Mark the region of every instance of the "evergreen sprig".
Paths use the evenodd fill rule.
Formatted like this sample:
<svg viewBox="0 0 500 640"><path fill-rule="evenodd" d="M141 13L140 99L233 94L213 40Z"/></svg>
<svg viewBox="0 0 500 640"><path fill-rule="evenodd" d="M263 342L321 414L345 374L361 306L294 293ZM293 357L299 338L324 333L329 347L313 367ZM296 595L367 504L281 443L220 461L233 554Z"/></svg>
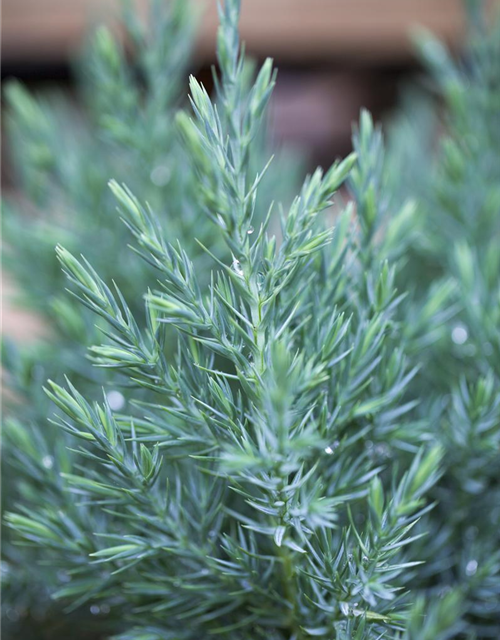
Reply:
<svg viewBox="0 0 500 640"><path fill-rule="evenodd" d="M124 229L131 235L141 282L114 281L104 258L105 268L59 244L56 252L73 294L94 316L99 337L88 353L95 370L104 371L104 393L77 371L45 385L55 409L56 445L42 437L40 426L24 427L22 414L10 420L9 441L17 450L18 500L5 519L19 538L56 571L62 585L49 587L53 597L77 612L87 605L119 640L166 640L217 637L301 640L307 638L430 640L457 637L495 638L499 567L496 522L498 427L500 419L496 349L497 292L495 147L497 46L493 33L473 42L472 70L457 68L433 40L424 45L448 99L449 129L438 158L438 179L425 175L422 191L402 176L403 190L392 175L401 146L384 148L382 134L365 111L353 134L354 153L325 172L319 169L307 177L292 203L271 208L265 183L275 164L262 156L261 130L277 75L268 59L253 78L238 37L239 0L226 0L220 10L214 97L194 78L189 79L191 109L179 112L174 120L183 140L182 197L174 186L171 195L197 225L179 234L175 216L166 224L161 198L149 199L138 181L119 176L109 184ZM99 31L97 53L107 64L98 77L117 84L97 102L109 143L131 149L131 167L164 140L154 128L142 133L156 109L140 112L138 90L107 32ZM165 43L148 51L141 25L129 16L129 33L143 54L144 81L157 105L173 104L177 91L157 83L158 67L165 54L173 64L186 54ZM182 33L183 15L180 2L171 16L172 33ZM481 138L476 140L471 128L474 113L482 113ZM344 205L337 190L346 183L352 204ZM112 387L122 389L120 406L112 402ZM335 200L338 211L333 220L325 212ZM117 96L125 98L119 109L111 107ZM137 122L137 140L127 137ZM463 89L472 77L476 91ZM442 210L442 224L430 220Z"/></svg>
<svg viewBox="0 0 500 640"><path fill-rule="evenodd" d="M287 213L280 216L282 236L280 243L269 233L272 215L266 216L254 236L253 221L260 181L266 167L254 173L250 164L250 151L274 82L270 61L265 62L252 88L245 85L237 28L239 3L227 2L222 10L217 54L221 71L216 105L194 78L190 82L194 119L190 132L205 160L194 162L202 184L217 184L209 218L216 224L234 258L230 265L213 256L213 276L204 291L184 250L169 245L151 213L126 189L111 183L126 222L139 243L140 253L160 270L159 290L146 293L148 328L142 331L117 289L116 297L91 267L60 247L58 256L84 304L106 320L110 344L90 350L100 366L119 367L131 381L161 393L159 401L139 401L146 417L114 416L108 403L91 405L69 382L69 391L52 382L49 394L64 414L57 423L84 442L80 454L96 463L93 468L63 475L70 491L80 495L89 508L110 511L109 528L91 556L128 580L122 602L134 601L146 576L174 598L164 605L152 594L140 608L164 627L161 638L175 632L186 611L191 613L185 636L251 630L255 623L300 636L326 624L327 634L353 627L356 616L375 635L385 628L398 628L405 607L400 584L385 586L388 575L395 581L407 563L390 564L411 539L405 539L421 506L420 494L435 481L440 456L435 452L421 463L419 454L385 510L380 461L360 450L361 440L371 432L377 415L395 406L414 372L406 372L405 358L387 347L395 306L391 269L382 264L374 301L366 308L359 304L366 286L356 237L349 237L347 211L337 232L324 226L319 216L356 161L355 156L309 177ZM162 349L169 326L175 330L179 353L168 364ZM339 544L339 573L323 575L324 561ZM349 565L349 553L367 553L365 575ZM354 255L339 277L325 280L324 274L340 264L350 250ZM363 525L348 524L353 510L373 514ZM32 537L42 542L46 529L34 518ZM104 588L100 579L95 585L82 584L82 594ZM339 594L338 585L346 569L352 576ZM365 116L361 134L371 137L369 121ZM264 575L273 586L268 597L261 581ZM116 594L117 583L110 579L109 598ZM316 306L330 312L319 316L312 312ZM164 622L165 605L174 624ZM176 487L175 493L166 492L165 481ZM214 478L208 495L205 477ZM325 606L337 612L325 619ZM349 602L359 594L361 602L355 606ZM123 527L131 527L124 539Z"/></svg>

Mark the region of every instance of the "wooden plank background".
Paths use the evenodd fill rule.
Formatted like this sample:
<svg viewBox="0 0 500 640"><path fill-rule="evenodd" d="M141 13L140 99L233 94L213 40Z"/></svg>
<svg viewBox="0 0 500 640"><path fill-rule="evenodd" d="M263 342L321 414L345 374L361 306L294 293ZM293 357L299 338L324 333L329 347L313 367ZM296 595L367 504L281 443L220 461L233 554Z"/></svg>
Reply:
<svg viewBox="0 0 500 640"><path fill-rule="evenodd" d="M458 42L464 28L464 13L462 0L243 0L242 33L250 50L256 55L270 55L281 60L308 61L338 57L360 58L365 61L383 61L409 58L412 50L408 35L412 27L418 24L429 27L440 37L452 45ZM116 0L3 0L2 43L4 62L25 60L52 61L66 58L74 51L92 20L103 16L118 4ZM216 0L193 0L202 10L201 28L197 50L201 57L211 59L214 51L217 20ZM144 9L146 0L137 0L139 6Z"/></svg>

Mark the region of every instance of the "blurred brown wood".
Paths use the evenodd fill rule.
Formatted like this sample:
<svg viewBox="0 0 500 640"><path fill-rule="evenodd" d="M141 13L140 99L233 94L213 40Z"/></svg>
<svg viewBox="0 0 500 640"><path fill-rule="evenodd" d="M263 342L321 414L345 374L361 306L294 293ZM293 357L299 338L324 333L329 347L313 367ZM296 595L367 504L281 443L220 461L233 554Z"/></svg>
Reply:
<svg viewBox="0 0 500 640"><path fill-rule="evenodd" d="M452 46L458 42L464 27L463 3L459 0L243 0L242 21L242 33L249 50L256 55L270 55L282 61L308 61L338 57L345 57L373 61L406 60L411 56L412 48L409 38L410 29L417 24L427 26ZM3 0L2 46L4 62L35 61L59 61L65 59L74 52L91 21L104 15L119 4L115 0ZM202 59L211 59L214 53L217 16L215 0L194 0L204 9L197 51ZM146 0L137 0L140 6L145 8Z"/></svg>
<svg viewBox="0 0 500 640"><path fill-rule="evenodd" d="M18 341L21 340L25 343L34 342L48 335L48 330L39 316L32 312L17 305L15 301L16 293L16 287L12 282L9 277L2 273L0 281L1 321L1 335Z"/></svg>

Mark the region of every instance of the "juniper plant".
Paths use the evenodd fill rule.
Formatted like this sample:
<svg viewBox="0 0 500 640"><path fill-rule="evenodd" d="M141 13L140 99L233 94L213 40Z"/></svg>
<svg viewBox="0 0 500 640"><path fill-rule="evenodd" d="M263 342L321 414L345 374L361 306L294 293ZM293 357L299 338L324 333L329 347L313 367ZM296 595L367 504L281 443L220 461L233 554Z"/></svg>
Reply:
<svg viewBox="0 0 500 640"><path fill-rule="evenodd" d="M417 190L402 195L388 178L392 152L384 156L381 132L364 112L353 138L355 153L324 172L318 169L305 182L290 206L271 207L261 216L267 160L256 166L259 131L276 77L268 60L251 83L238 38L239 1L227 0L221 8L217 51L219 70L214 99L194 77L190 81L191 110L176 117L187 151L187 174L192 176L194 209L203 217L208 236L193 230L183 238L167 229L158 203L146 204L139 185L109 184L136 251L158 274L128 296L86 258L58 245L57 254L73 295L96 316L103 340L90 348L90 358L114 388L121 384L128 404L120 408L76 377L47 383L47 393L57 408L53 421L60 435L49 478L35 484L31 471L19 469L19 482L30 488L6 517L13 530L66 577L52 595L75 611L88 606L102 618L103 630L123 640L187 639L208 637L302 639L307 637L437 639L453 637L495 637L494 602L498 572L490 526L476 533L486 557L470 555L467 525L476 514L478 478L487 501L495 498L494 453L498 423L497 378L492 361L455 369L469 378L454 392L455 378L439 379L444 363L454 361L457 315L466 312L463 267L454 271L446 258L420 282L413 267L424 204ZM489 78L493 58L483 39L479 81ZM29 437L18 438L21 460L41 457ZM345 206L337 192L346 181L353 201ZM324 213L335 197L338 210L334 222ZM482 87L480 105L493 85L489 79ZM444 226L441 246L453 244ZM486 304L487 328L495 320ZM451 390L450 407L442 404Z"/></svg>
<svg viewBox="0 0 500 640"><path fill-rule="evenodd" d="M65 388L52 381L47 392L61 411L55 423L82 443L78 448L81 460L60 474L66 489L82 497L67 514L48 503L39 509L10 514L9 522L29 540L46 548L54 563L72 567L72 581L54 594L79 603L95 599L126 612L137 626L124 637L203 637L207 634L276 637L329 636L370 637L403 629L409 606L404 570L419 562L411 555L412 529L427 508L424 495L439 476L440 449L410 449L400 469L385 469L379 454L366 450L366 438L383 438L387 451L401 451L407 405L400 402L414 373L394 338L398 298L392 285L393 271L373 250L372 268L367 271L365 227L358 233L351 229L349 207L332 230L320 217L355 162L355 155L309 177L287 213L280 213L281 241L272 236L273 211L256 227L255 214L260 183L267 167L253 172L250 152L275 81L271 60L264 63L253 86L247 87L238 35L239 2L228 1L222 9L217 51L220 70L215 104L194 77L189 81L194 119L180 118L200 184L202 206L233 257L229 264L199 243L214 262L210 283L203 285L185 248L169 242L151 210L122 185L110 183L140 254L160 272L156 287L145 292L145 323L142 327L117 287L110 290L90 264L59 247L58 256L80 300L107 322L106 342L90 349L95 365L115 370L134 386L156 392L154 400L130 390L130 413L113 412L107 400L89 403L69 381ZM165 357L164 343L173 331L178 347L176 356ZM372 223L370 206L366 208L366 221Z"/></svg>

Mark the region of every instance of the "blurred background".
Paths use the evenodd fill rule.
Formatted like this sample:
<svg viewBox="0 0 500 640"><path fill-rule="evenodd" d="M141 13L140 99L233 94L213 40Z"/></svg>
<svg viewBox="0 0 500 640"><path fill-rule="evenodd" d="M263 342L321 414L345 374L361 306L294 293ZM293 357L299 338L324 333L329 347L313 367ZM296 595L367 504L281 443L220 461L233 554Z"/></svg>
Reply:
<svg viewBox="0 0 500 640"><path fill-rule="evenodd" d="M397 105L404 87L416 83L424 83L411 41L411 31L417 24L429 28L453 49L458 50L463 36L465 19L463 3L459 0L305 0L249 0L243 2L242 33L249 53L258 60L271 55L279 69L278 83L271 108L270 133L275 142L291 148L299 148L309 166L317 164L328 165L335 158L349 152L352 122L357 118L361 107L367 107L377 120L386 120ZM2 43L2 81L15 77L38 93L58 87L73 97L78 109L72 66L92 25L118 14L119 0L3 0ZM210 68L214 61L217 16L215 0L193 0L200 8L199 28L192 72L210 88L211 82ZM37 337L41 331L38 321L28 312L17 309L11 302L12 284L3 277L4 334L14 338ZM5 193L15 191L8 144L3 136L2 157L2 185ZM146 1L137 0L135 4L143 11L146 7Z"/></svg>
<svg viewBox="0 0 500 640"><path fill-rule="evenodd" d="M277 137L307 148L315 161L328 162L331 157L348 151L351 121L357 117L360 106L366 106L377 117L383 117L396 102L399 86L419 70L410 38L411 30L418 25L426 26L453 48L459 47L464 27L464 9L461 0L311 0L248 0L242 4L242 32L249 53L258 59L273 57L279 69L279 81L275 95L273 128ZM15 76L33 84L63 83L71 90L70 65L92 23L116 12L118 0L3 0L2 48L3 62L2 77ZM194 70L203 77L214 60L217 14L215 0L193 0L200 8L200 26L195 61L199 68ZM136 0L136 5L145 10L146 1Z"/></svg>

